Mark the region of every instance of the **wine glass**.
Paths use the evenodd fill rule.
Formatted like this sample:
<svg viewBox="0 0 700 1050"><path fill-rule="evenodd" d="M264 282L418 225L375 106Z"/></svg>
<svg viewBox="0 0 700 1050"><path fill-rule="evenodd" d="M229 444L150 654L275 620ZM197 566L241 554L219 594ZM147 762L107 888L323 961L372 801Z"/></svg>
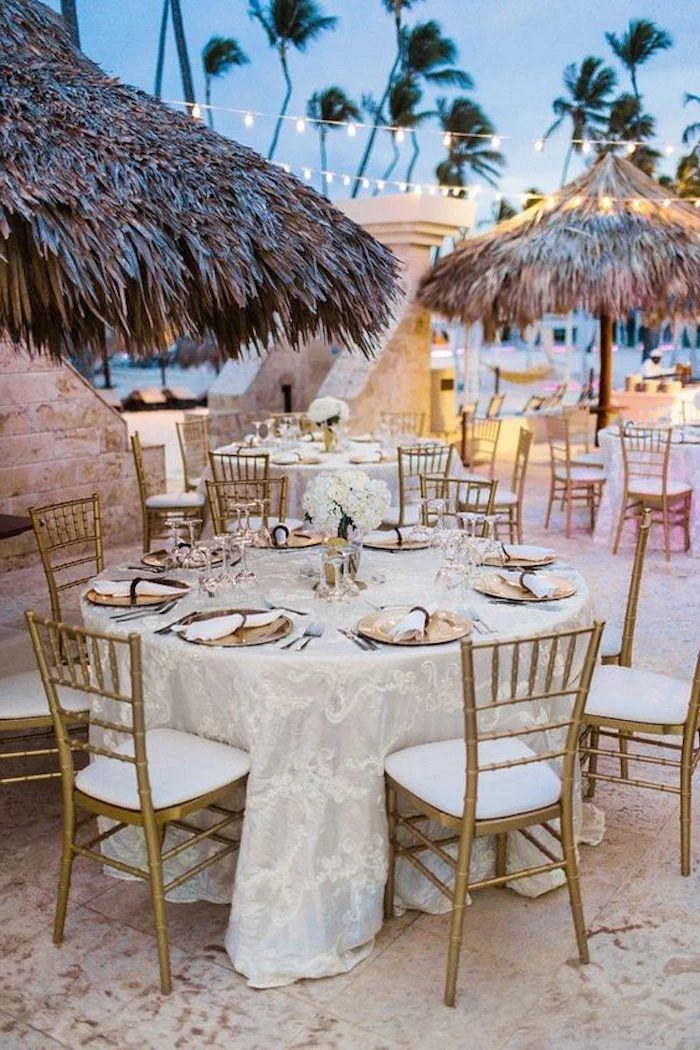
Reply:
<svg viewBox="0 0 700 1050"><path fill-rule="evenodd" d="M206 565L207 561L206 547L195 539L195 530L197 526L201 524L200 519L187 519L186 523L189 534L189 549L185 552L181 562L183 568L192 569L201 569Z"/></svg>
<svg viewBox="0 0 700 1050"><path fill-rule="evenodd" d="M180 530L186 525L186 520L181 517L172 517L167 519L167 525L169 530L167 551L168 555L167 562L167 567L172 568L182 566L185 555L182 550L182 546Z"/></svg>

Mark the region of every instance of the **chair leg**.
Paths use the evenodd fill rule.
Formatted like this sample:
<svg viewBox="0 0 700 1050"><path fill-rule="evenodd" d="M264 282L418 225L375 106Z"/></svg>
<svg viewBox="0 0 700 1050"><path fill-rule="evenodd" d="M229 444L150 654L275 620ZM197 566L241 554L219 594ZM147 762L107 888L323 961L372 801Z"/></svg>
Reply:
<svg viewBox="0 0 700 1050"><path fill-rule="evenodd" d="M691 792L692 784L690 755L686 756L685 748L681 758L680 797L680 824L681 846L681 874L686 877L690 875L691 809Z"/></svg>
<svg viewBox="0 0 700 1050"><path fill-rule="evenodd" d="M618 747L620 755L620 775L623 780L629 780L629 761L627 757L628 753L628 739L630 734L621 729L618 733Z"/></svg>
<svg viewBox="0 0 700 1050"><path fill-rule="evenodd" d="M664 538L664 555L666 561L670 561L670 529L669 510L665 499L662 503L662 519Z"/></svg>
<svg viewBox="0 0 700 1050"><path fill-rule="evenodd" d="M613 546L612 554L616 554L618 551L624 523L627 500L627 494L625 491L622 497Z"/></svg>
<svg viewBox="0 0 700 1050"><path fill-rule="evenodd" d="M471 838L468 842L463 838L460 842L456 873L453 903L449 939L448 960L444 999L445 1005L454 1007L465 911L468 888L468 881L471 851Z"/></svg>
<svg viewBox="0 0 700 1050"><path fill-rule="evenodd" d="M64 816L63 837L63 842L58 892L53 934L53 944L59 944L63 941L65 921L70 890L73 863L75 856L73 849L75 833L75 814L73 810Z"/></svg>
<svg viewBox="0 0 700 1050"><path fill-rule="evenodd" d="M507 833L499 833L496 837L496 877L503 877L506 873L507 845Z"/></svg>
<svg viewBox="0 0 700 1050"><path fill-rule="evenodd" d="M598 757L595 751L599 746L599 730L591 727L590 732L590 744L591 752L589 756L587 773L589 774L588 779L586 793L586 798L593 798L595 793L595 779L593 779L597 771L597 761Z"/></svg>
<svg viewBox="0 0 700 1050"><path fill-rule="evenodd" d="M568 539L571 534L572 512L573 506L573 502L572 498L573 494L568 484L565 491L566 509L565 535Z"/></svg>
<svg viewBox="0 0 700 1050"><path fill-rule="evenodd" d="M159 961L161 990L164 995L170 994L172 987L172 983L169 954L167 926L163 882L163 870L160 841L161 835L156 827L151 828L144 826L149 871L151 895Z"/></svg>
<svg viewBox="0 0 700 1050"><path fill-rule="evenodd" d="M686 552L690 550L691 546L690 521L691 507L691 497L689 493L684 500L683 511L684 537L684 549Z"/></svg>
<svg viewBox="0 0 700 1050"><path fill-rule="evenodd" d="M566 878L575 930L580 962L584 964L589 963L590 960L580 886L572 823L570 819L566 819L562 813L561 826Z"/></svg>
<svg viewBox="0 0 700 1050"><path fill-rule="evenodd" d="M395 789L387 785L387 796L386 803L387 811L389 846L388 865L384 897L384 919L390 919L394 917L394 897L396 830L396 806L397 802Z"/></svg>
<svg viewBox="0 0 700 1050"><path fill-rule="evenodd" d="M548 504L545 517L544 528L548 530L549 526L554 499L554 484L552 480L550 487L550 490Z"/></svg>

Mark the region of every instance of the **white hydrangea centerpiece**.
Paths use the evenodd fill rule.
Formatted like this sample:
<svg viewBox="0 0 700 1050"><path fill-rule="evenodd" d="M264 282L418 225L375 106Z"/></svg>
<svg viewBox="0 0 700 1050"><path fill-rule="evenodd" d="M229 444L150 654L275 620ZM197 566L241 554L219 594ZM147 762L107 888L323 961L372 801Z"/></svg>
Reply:
<svg viewBox="0 0 700 1050"><path fill-rule="evenodd" d="M319 425L333 426L340 422L345 422L350 417L350 410L348 404L340 399L328 396L314 399L307 410L307 414L312 421Z"/></svg>
<svg viewBox="0 0 700 1050"><path fill-rule="evenodd" d="M331 473L320 472L307 485L303 498L303 507L306 516L320 532L340 537L347 540L350 528L362 533L376 529L381 523L390 504L390 490L383 480L372 479L362 470L345 470Z"/></svg>

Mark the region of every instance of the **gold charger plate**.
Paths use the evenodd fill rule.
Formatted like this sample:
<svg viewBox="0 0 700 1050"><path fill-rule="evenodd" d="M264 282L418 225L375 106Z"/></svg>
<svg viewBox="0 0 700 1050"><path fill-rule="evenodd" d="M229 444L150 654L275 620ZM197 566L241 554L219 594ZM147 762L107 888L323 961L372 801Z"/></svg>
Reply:
<svg viewBox="0 0 700 1050"><path fill-rule="evenodd" d="M320 546L323 542L320 536L292 531L288 536L286 544L278 546L271 544L269 549L282 551L287 550L294 550L312 547Z"/></svg>
<svg viewBox="0 0 700 1050"><path fill-rule="evenodd" d="M445 610L437 610L430 618L426 633L421 640L397 640L391 637L391 629L412 610L410 605L377 610L365 616L358 622L356 629L358 633L372 640L387 644L403 646L419 646L444 644L461 639L472 631L472 621L456 613Z"/></svg>
<svg viewBox="0 0 700 1050"><path fill-rule="evenodd" d="M517 556L512 556L506 561L501 561L497 555L489 556L484 562L486 565L499 567L505 569L511 568L533 569L550 565L557 561L558 555L554 553L538 560L525 559Z"/></svg>
<svg viewBox="0 0 700 1050"><path fill-rule="evenodd" d="M166 593L155 595L137 595L133 604L128 595L120 596L101 595L91 588L85 595L86 599L93 604L97 605L122 607L146 606L159 604L172 598L180 598L185 597L190 588L189 584L179 581L169 579L153 581L165 586L171 584L183 589L180 593L175 590L171 597Z"/></svg>
<svg viewBox="0 0 700 1050"><path fill-rule="evenodd" d="M418 550L430 548L431 544L430 540L404 540L400 544L394 531L387 530L386 539L375 539L371 540L363 539L363 546L369 549L398 551L409 550Z"/></svg>
<svg viewBox="0 0 700 1050"><path fill-rule="evenodd" d="M280 640L291 632L293 625L292 620L286 615L281 613L278 619L267 625L260 627L243 627L228 635L215 639L205 639L201 640L187 639L183 634L179 635L183 640L192 644L203 645L213 647L242 647L259 645ZM266 611L261 609L218 609L192 614L182 621L184 626L222 616L230 615L236 613L247 614L258 613Z"/></svg>
<svg viewBox="0 0 700 1050"><path fill-rule="evenodd" d="M145 566L157 568L161 568L167 564L170 554L167 550L156 550L148 553L142 556L140 560ZM223 555L220 549L211 554L211 565L215 566L221 564L223 560ZM235 555L230 555L229 560L230 565L236 564L240 559L241 555L238 553Z"/></svg>
<svg viewBox="0 0 700 1050"><path fill-rule="evenodd" d="M542 602L570 597L576 593L576 585L570 579L549 575L539 574L538 578L546 581L556 586L553 594L540 598L530 592L523 589L517 584L510 584L494 574L482 578L474 584L474 590L492 597L521 602Z"/></svg>

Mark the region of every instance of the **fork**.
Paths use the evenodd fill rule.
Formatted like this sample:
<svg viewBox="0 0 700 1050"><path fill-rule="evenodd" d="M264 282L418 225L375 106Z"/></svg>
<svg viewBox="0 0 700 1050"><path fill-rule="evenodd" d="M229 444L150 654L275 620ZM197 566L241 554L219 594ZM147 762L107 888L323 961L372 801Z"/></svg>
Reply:
<svg viewBox="0 0 700 1050"><path fill-rule="evenodd" d="M288 607L288 606L282 603L273 603L267 598L263 596L261 600L266 608L271 611L277 609L297 615L302 616L309 616L308 612Z"/></svg>
<svg viewBox="0 0 700 1050"><path fill-rule="evenodd" d="M293 651L298 652L303 651L313 639L322 637L324 630L324 625L314 621L308 624L303 634L299 646Z"/></svg>
<svg viewBox="0 0 700 1050"><path fill-rule="evenodd" d="M482 633L492 634L497 633L496 630L485 622L474 608L472 607L467 610L467 615Z"/></svg>
<svg viewBox="0 0 700 1050"><path fill-rule="evenodd" d="M137 610L131 610L127 612L111 616L110 618L118 622L154 615L161 615L166 614L172 610L179 599L173 598L159 604L142 607Z"/></svg>

